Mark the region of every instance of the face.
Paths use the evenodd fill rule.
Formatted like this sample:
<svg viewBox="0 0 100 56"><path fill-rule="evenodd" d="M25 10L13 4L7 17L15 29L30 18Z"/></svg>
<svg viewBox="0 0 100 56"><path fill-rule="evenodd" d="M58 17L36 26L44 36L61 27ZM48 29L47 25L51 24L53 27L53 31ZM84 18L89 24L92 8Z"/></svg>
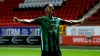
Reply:
<svg viewBox="0 0 100 56"><path fill-rule="evenodd" d="M47 16L52 16L53 14L53 8L49 6L47 6L44 10Z"/></svg>

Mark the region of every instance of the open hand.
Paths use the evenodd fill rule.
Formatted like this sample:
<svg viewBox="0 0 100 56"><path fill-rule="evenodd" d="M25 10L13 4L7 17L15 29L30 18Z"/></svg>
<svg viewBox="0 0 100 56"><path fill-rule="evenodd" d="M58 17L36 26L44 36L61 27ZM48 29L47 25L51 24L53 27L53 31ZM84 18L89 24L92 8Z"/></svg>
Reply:
<svg viewBox="0 0 100 56"><path fill-rule="evenodd" d="M19 19L17 17L13 17L13 21L15 22L19 22Z"/></svg>

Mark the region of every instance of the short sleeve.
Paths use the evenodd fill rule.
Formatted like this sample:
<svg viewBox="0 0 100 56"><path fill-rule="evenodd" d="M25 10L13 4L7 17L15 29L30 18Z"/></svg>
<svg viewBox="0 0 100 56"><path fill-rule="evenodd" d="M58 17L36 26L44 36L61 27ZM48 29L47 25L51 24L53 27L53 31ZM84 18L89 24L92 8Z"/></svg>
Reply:
<svg viewBox="0 0 100 56"><path fill-rule="evenodd" d="M40 18L35 18L35 23L40 25L42 21L42 18L44 17L38 17Z"/></svg>
<svg viewBox="0 0 100 56"><path fill-rule="evenodd" d="M60 24L65 24L66 22L62 19L60 19Z"/></svg>

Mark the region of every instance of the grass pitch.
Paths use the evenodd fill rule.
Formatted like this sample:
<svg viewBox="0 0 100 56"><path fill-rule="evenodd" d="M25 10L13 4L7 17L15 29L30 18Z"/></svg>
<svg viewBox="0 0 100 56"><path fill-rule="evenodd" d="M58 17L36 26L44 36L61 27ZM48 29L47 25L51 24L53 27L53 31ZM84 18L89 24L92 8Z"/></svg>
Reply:
<svg viewBox="0 0 100 56"><path fill-rule="evenodd" d="M0 47L0 56L41 56L41 52L40 48L20 48L16 47L18 48L8 47ZM86 50L80 49L61 49L62 55L63 56L100 56L100 50L88 50L84 49Z"/></svg>

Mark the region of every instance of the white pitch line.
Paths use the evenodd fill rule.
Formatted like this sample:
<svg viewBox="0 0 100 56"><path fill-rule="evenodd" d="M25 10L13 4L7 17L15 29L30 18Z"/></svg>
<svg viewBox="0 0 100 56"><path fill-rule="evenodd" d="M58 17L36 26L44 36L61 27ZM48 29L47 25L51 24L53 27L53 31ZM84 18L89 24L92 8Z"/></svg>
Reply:
<svg viewBox="0 0 100 56"><path fill-rule="evenodd" d="M39 48L25 48L13 47L0 47L0 49L24 49L28 50L26 49L33 50L42 50Z"/></svg>
<svg viewBox="0 0 100 56"><path fill-rule="evenodd" d="M24 50L22 49L29 50L41 50L41 48L20 48L16 47L18 48L14 47L0 47L0 49L20 49ZM96 50L86 49L62 49L60 50L65 50L74 51L72 50L77 51L99 51L100 53L100 50Z"/></svg>

